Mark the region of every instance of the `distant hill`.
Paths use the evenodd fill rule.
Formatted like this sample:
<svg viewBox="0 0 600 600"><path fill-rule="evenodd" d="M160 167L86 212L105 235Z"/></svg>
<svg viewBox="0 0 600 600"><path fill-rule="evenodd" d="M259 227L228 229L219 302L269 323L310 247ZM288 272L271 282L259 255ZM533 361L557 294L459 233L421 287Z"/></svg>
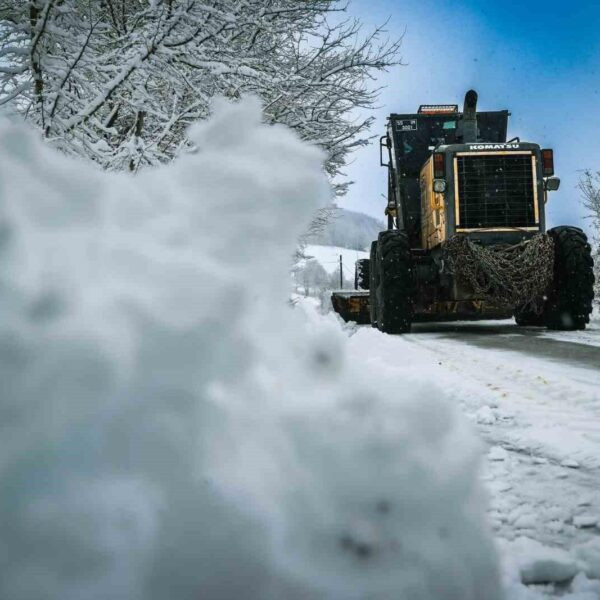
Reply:
<svg viewBox="0 0 600 600"><path fill-rule="evenodd" d="M325 229L321 232L310 238L309 243L324 246L333 246L357 250L369 250L371 242L377 239L378 233L386 228L383 222L364 213L351 211L344 209L339 209L333 214L335 215Z"/></svg>

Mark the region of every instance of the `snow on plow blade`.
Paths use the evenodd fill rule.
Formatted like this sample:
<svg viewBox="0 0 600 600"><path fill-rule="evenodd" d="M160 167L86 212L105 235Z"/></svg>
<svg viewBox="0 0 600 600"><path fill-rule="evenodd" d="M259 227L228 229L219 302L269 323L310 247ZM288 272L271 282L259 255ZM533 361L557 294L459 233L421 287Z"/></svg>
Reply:
<svg viewBox="0 0 600 600"><path fill-rule="evenodd" d="M369 291L350 290L352 291L336 291L332 293L331 299L334 310L347 322L353 321L359 324L366 324L370 323Z"/></svg>

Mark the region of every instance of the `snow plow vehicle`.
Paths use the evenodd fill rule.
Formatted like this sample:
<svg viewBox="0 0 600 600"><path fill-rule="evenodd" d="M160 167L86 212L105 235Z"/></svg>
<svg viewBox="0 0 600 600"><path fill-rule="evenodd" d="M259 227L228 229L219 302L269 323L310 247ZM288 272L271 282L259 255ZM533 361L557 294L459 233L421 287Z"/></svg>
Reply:
<svg viewBox="0 0 600 600"><path fill-rule="evenodd" d="M387 333L409 333L413 322L515 318L519 326L543 326L559 330L584 330L592 310L594 277L591 250L583 230L565 225L546 230L545 206L549 192L559 189L560 179L554 176L553 150L515 138L507 140L508 111L477 112L477 93L471 89L466 95L462 114L457 105L424 105L414 114L392 114L388 119L386 134L380 140L380 164L388 169L387 227L371 245L370 258L356 263L356 290L332 293L333 308L347 321L367 322Z"/></svg>

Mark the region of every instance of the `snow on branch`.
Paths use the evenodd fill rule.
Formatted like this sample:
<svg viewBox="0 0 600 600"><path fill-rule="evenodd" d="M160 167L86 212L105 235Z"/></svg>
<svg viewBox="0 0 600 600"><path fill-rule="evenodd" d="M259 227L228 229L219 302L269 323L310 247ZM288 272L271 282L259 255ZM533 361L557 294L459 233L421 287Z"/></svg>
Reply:
<svg viewBox="0 0 600 600"><path fill-rule="evenodd" d="M46 137L71 154L85 155L110 170L133 169L168 161L191 144L185 135L189 125L208 116L213 97L220 96L236 99L251 93L262 97L266 122L288 124L304 139L320 146L327 154L326 170L332 179L339 175L350 151L368 142L371 117L356 115L374 108L379 90L371 84L377 72L399 63L400 39L386 40L385 25L365 34L359 21L339 16L349 9L345 2L333 0L121 0L4 0L0 18L0 104L9 104L40 128Z"/></svg>

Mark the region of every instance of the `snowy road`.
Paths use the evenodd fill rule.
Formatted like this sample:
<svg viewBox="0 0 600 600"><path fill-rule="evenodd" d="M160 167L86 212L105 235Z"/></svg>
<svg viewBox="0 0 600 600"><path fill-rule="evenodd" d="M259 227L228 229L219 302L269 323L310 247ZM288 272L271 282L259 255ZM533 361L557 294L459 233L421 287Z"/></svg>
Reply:
<svg viewBox="0 0 600 600"><path fill-rule="evenodd" d="M600 534L600 529L574 526L578 516L586 515L588 526L594 518L600 522L600 330L594 329L584 333L551 333L535 328L521 329L508 321L497 324L476 324L417 326L415 334L406 339L408 343L423 347L437 356L442 367L459 375L462 379L461 396L466 413L476 421L481 435L491 446L486 477L493 497L491 518L499 532L508 535L532 535L540 541L564 545L574 540Z"/></svg>
<svg viewBox="0 0 600 600"><path fill-rule="evenodd" d="M581 468L594 469L600 467L600 331L595 329L581 334L580 340L575 333L549 333L537 328L523 329L506 322L499 324L476 324L417 326L415 334L406 337L403 341L422 347L435 354L444 368L461 376L464 407L479 423L483 436L492 443L504 444L508 450L555 462L576 461Z"/></svg>
<svg viewBox="0 0 600 600"><path fill-rule="evenodd" d="M368 338L373 355L367 360L384 360L390 369L410 361L420 371L425 370L471 418L489 449L483 475L490 497L490 522L509 561L521 553L532 554L531 542L517 538L529 538L544 545L565 550L559 561L572 562L565 573L576 569L577 559L583 554L594 556L582 568L595 578L600 578L600 325L597 321L585 332L551 332L538 328L519 328L511 321L474 323L417 324L409 336L386 336L363 326L356 338ZM545 594L554 595L565 591L560 585L542 589ZM596 588L590 597L600 597L600 591ZM581 550L581 544L587 544L588 550Z"/></svg>

